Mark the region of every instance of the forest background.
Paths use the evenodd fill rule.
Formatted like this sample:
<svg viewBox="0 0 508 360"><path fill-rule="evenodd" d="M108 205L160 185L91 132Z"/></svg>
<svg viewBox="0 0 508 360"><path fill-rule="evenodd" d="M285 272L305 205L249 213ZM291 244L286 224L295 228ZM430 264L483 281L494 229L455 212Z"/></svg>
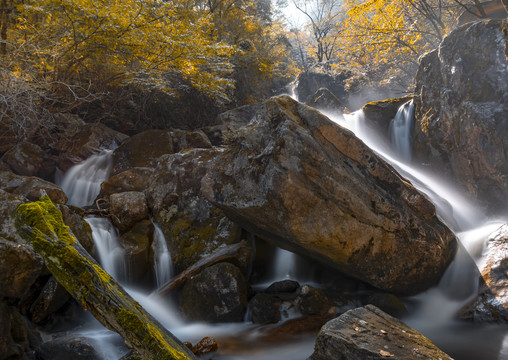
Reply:
<svg viewBox="0 0 508 360"><path fill-rule="evenodd" d="M18 141L27 139L60 112L75 112L88 121L100 121L125 108L135 109L137 124L123 124L117 115L114 128L128 132L142 124L148 127L162 127L161 122L148 124L157 112L174 110L173 117L184 118L190 114L171 104L181 103L191 111L209 116L229 108L259 101L282 91L302 72L316 71L343 75L347 86L355 87L367 85L395 89L401 93L410 92L420 56L438 45L444 36L466 19L486 17L493 6L502 6L500 2L481 3L477 0L167 0L0 0L0 119L3 135L7 132Z"/></svg>

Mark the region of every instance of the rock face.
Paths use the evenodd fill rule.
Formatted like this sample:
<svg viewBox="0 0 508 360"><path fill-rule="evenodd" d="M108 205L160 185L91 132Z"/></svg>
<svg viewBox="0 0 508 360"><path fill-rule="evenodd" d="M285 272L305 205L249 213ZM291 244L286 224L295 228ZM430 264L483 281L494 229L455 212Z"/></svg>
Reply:
<svg viewBox="0 0 508 360"><path fill-rule="evenodd" d="M348 75L347 73L342 73L338 75L333 75L322 72L310 70L299 74L297 81L297 86L295 90L300 100L304 100L311 96L321 88L326 88L337 98L344 104L347 106L347 101L348 95L345 89L345 81Z"/></svg>
<svg viewBox="0 0 508 360"><path fill-rule="evenodd" d="M230 140L228 147L222 150L203 150L200 156L181 160L182 164L195 172L200 168L201 191L208 200L220 208L232 219L248 230L280 247L312 257L345 273L387 291L402 293L417 293L436 283L454 255L456 248L455 236L436 218L434 206L351 133L335 124L315 110L300 104L285 96L268 99L247 126L240 128Z"/></svg>
<svg viewBox="0 0 508 360"><path fill-rule="evenodd" d="M502 32L504 21L498 20L490 20L468 24L452 32L443 40L438 49L427 54L422 58L416 79L416 122L413 148L416 156L420 161L440 164L475 198L482 200L491 205L492 210L505 207L508 200L508 119L508 61L504 53L506 42Z"/></svg>
<svg viewBox="0 0 508 360"><path fill-rule="evenodd" d="M397 98L371 102L365 104L362 108L367 123L375 129L383 133L385 137L389 139L389 129L391 121L395 116L399 108L405 103L411 100L412 96L406 96L408 97Z"/></svg>
<svg viewBox="0 0 508 360"><path fill-rule="evenodd" d="M212 322L237 322L242 321L247 307L247 283L244 276L239 268L229 263L219 263L203 270L202 272L192 278L185 284L180 297L180 306L184 315L193 320L202 320Z"/></svg>
<svg viewBox="0 0 508 360"><path fill-rule="evenodd" d="M122 233L128 230L136 223L149 217L148 209L144 193L133 191L126 192L118 193L110 195L110 211L113 216L113 222Z"/></svg>
<svg viewBox="0 0 508 360"><path fill-rule="evenodd" d="M307 360L348 360L403 359L453 360L452 358L440 350L429 340L397 319L390 316L372 305L351 310L325 324L318 335L315 346L315 351Z"/></svg>
<svg viewBox="0 0 508 360"><path fill-rule="evenodd" d="M345 105L334 95L326 88L320 88L313 94L307 97L305 104L318 109L329 112L339 114L348 113L349 111Z"/></svg>
<svg viewBox="0 0 508 360"><path fill-rule="evenodd" d="M471 304L467 306L462 317L478 322L508 322L508 279L507 275L508 271L508 224L505 224L488 237L485 253L479 268L481 274L480 283L480 288L478 296Z"/></svg>

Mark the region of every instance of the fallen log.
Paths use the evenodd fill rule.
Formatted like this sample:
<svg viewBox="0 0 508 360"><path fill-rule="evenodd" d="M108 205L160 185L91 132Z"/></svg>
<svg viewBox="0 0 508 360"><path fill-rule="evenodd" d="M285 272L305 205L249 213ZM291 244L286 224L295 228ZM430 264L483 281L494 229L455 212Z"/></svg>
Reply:
<svg viewBox="0 0 508 360"><path fill-rule="evenodd" d="M124 339L127 346L135 351L140 359L172 359L176 360L197 359L190 350L148 313L107 273L91 257L70 232L68 227L63 223L61 212L54 206L48 196L43 196L38 202L20 205L16 212L16 227L21 236L43 257L48 268L55 277L79 303L107 328L120 334Z"/></svg>
<svg viewBox="0 0 508 360"><path fill-rule="evenodd" d="M208 256L199 260L176 276L171 279L150 295L152 297L162 296L177 288L187 281L189 278L198 273L205 268L216 264L220 262L231 262L235 265L239 265L238 260L246 255L245 252L250 250L246 245L246 240L239 241L240 242L217 249L215 252Z"/></svg>

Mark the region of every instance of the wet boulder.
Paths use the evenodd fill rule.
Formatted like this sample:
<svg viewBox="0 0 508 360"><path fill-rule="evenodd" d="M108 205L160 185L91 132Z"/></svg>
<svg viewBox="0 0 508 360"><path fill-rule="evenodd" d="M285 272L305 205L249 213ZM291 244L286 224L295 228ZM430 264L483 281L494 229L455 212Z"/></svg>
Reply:
<svg viewBox="0 0 508 360"><path fill-rule="evenodd" d="M233 244L240 240L241 229L225 215L223 211L216 207L201 194L201 181L207 169L200 165L208 161L218 151L214 149L204 150L197 149L190 151L169 155L161 157L153 175L148 184L145 192L149 209L153 216L156 223L161 227L171 254L176 273L181 272L199 260L211 254L221 246Z"/></svg>
<svg viewBox="0 0 508 360"><path fill-rule="evenodd" d="M178 157L180 173L200 179L201 193L231 219L258 236L282 248L311 257L344 273L390 292L410 294L419 292L437 283L456 251L456 239L449 229L436 217L434 205L350 132L334 123L317 111L298 103L285 95L267 100L246 127L241 127L230 139L227 148L203 150L192 157Z"/></svg>
<svg viewBox="0 0 508 360"><path fill-rule="evenodd" d="M432 342L416 331L407 326L399 320L390 316L372 305L351 310L328 322L322 327L317 337L314 352L307 360L369 360L390 358L397 359L405 359L452 360L452 358L435 346Z"/></svg>
<svg viewBox="0 0 508 360"><path fill-rule="evenodd" d="M125 192L113 194L110 197L110 207L109 209L112 216L112 220L115 226L122 232L129 230L134 224L149 217L148 209L145 196L143 192L129 191L130 192Z"/></svg>
<svg viewBox="0 0 508 360"><path fill-rule="evenodd" d="M131 191L143 192L145 190L151 176L153 176L154 170L153 168L143 167L135 167L122 172L111 177L107 180L101 183L101 189L98 198L106 198L110 195L116 193Z"/></svg>
<svg viewBox="0 0 508 360"><path fill-rule="evenodd" d="M301 313L307 315L323 315L327 313L330 307L331 303L324 291L309 285L305 285L297 289L297 294L298 296L295 301Z"/></svg>
<svg viewBox="0 0 508 360"><path fill-rule="evenodd" d="M276 323L281 320L281 316L280 307L282 303L281 299L277 296L272 294L262 293L257 294L249 301L248 306L249 313L250 313L252 322L256 324L265 324Z"/></svg>
<svg viewBox="0 0 508 360"><path fill-rule="evenodd" d="M151 274L153 268L153 264L151 260L151 248L154 230L154 226L150 220L146 219L133 225L131 229L119 237L119 241L123 249L125 250L126 264L129 276L129 281L139 286L147 287L148 285L152 283Z"/></svg>
<svg viewBox="0 0 508 360"><path fill-rule="evenodd" d="M474 300L461 311L461 318L478 322L487 322L508 323L508 224L505 224L488 237L481 263L480 262L479 269L481 275L480 280L480 288L478 294Z"/></svg>
<svg viewBox="0 0 508 360"><path fill-rule="evenodd" d="M179 301L182 312L188 319L197 321L218 322L239 322L243 320L247 306L247 282L240 269L229 263L219 263L205 269L187 281L182 290Z"/></svg>
<svg viewBox="0 0 508 360"><path fill-rule="evenodd" d="M69 335L67 336L61 336L43 343L36 349L38 359L47 360L52 360L56 359L63 360L98 360L104 358L95 350L93 341L85 337Z"/></svg>
<svg viewBox="0 0 508 360"><path fill-rule="evenodd" d="M449 173L472 197L489 205L491 211L502 210L508 201L508 119L505 115L508 111L508 60L504 52L506 42L502 31L507 21L499 20L487 20L467 24L451 32L442 42L438 48L422 57L417 74L415 95L416 119L413 149L415 156L419 161L432 164Z"/></svg>

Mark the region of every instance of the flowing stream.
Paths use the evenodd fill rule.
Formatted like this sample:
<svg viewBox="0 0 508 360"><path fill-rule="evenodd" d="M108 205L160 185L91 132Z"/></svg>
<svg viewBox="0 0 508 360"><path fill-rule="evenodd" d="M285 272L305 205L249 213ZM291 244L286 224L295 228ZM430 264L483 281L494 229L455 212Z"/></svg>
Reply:
<svg viewBox="0 0 508 360"><path fill-rule="evenodd" d="M393 140L381 139L378 133L366 125L361 111L339 117L328 115L332 120L352 131L379 155L394 166L400 174L409 179L415 187L426 194L435 204L438 215L455 233L462 242L455 260L446 272L438 286L424 293L406 300L411 315L402 320L428 337L440 347L458 360L508 360L508 334L506 326L490 325L480 326L454 321L454 314L476 294L478 283L478 272L474 261L480 261L484 243L488 235L501 226L506 219L487 219L477 205L473 203L454 186L427 172L425 168L408 165L411 158L411 131L414 111L408 102L400 110L391 127ZM248 322L236 324L188 324L180 318L174 304L168 301L164 303L136 290L127 288L128 292L174 334L182 340L196 342L205 336L212 336L218 339L243 338L240 347L221 349L222 355L216 355L215 359L244 359L269 360L281 359L302 360L307 358L312 352L315 339L308 337L290 344L268 345L256 345L258 337L253 324ZM104 152L71 169L65 176L61 184L70 198L69 203L82 206L91 204L99 192L101 182L108 178L111 167L111 152ZM122 263L124 256L117 239L117 231L107 219L89 218L100 263L104 268L121 282L127 277L127 270ZM93 340L105 360L115 360L124 355L125 349L120 338L92 321L89 327L79 332ZM161 230L155 225L154 244L154 273L158 288L172 277L171 257ZM290 278L294 279L297 266L296 255L279 248L275 261L274 280Z"/></svg>

